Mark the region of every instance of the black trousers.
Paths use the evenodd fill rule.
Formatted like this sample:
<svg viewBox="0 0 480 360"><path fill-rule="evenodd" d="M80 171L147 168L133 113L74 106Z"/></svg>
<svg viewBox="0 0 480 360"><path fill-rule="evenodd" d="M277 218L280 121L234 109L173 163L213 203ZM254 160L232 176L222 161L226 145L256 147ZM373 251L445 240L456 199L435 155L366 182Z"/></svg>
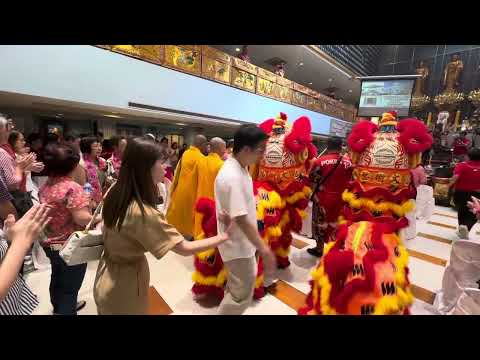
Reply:
<svg viewBox="0 0 480 360"><path fill-rule="evenodd" d="M467 205L467 201L471 201L471 197L474 196L480 199L480 192L469 192L456 190L454 194L454 200L458 213L458 224L467 226L468 230L470 231L477 221L476 217L470 210Z"/></svg>
<svg viewBox="0 0 480 360"><path fill-rule="evenodd" d="M87 268L87 264L81 264L72 266L68 266L59 255L59 251L53 251L48 248L44 248L46 255L50 259L52 272L51 274L50 289L50 299L54 310L54 314L63 315L76 315L77 297L83 281Z"/></svg>

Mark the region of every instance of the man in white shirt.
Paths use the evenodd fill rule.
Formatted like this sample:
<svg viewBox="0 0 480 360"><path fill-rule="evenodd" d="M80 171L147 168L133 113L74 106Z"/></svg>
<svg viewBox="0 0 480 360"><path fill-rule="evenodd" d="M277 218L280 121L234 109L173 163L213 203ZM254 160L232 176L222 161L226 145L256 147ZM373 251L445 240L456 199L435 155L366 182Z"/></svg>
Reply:
<svg viewBox="0 0 480 360"><path fill-rule="evenodd" d="M218 246L224 264L228 272L227 291L219 307L218 314L225 315L242 314L251 302L254 290L257 270L256 251L262 256L266 273L271 273L275 270L276 262L274 254L262 240L259 235L257 227L255 199L253 191L253 182L247 167L256 163L261 159L265 151L268 136L259 128L253 125L244 125L237 130L234 137L233 155L227 159L216 177L214 189L217 217L224 211L232 218L232 227L229 240ZM218 233L222 235L225 231L223 223L217 220Z"/></svg>

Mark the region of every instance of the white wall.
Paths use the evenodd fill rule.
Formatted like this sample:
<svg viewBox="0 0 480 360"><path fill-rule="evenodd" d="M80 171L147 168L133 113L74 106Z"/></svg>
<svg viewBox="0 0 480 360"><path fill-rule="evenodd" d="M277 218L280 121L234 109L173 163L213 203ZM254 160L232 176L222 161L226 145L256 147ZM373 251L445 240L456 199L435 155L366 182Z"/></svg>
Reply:
<svg viewBox="0 0 480 360"><path fill-rule="evenodd" d="M308 116L312 123L313 133L328 134L331 117L271 99L263 97L197 77L175 71L91 46L63 45L25 45L19 46L1 45L0 50L0 91L4 91L121 108L128 108L128 102L141 103L174 110L184 111L247 122L258 123L275 116L280 112L285 112L291 121L303 115Z"/></svg>

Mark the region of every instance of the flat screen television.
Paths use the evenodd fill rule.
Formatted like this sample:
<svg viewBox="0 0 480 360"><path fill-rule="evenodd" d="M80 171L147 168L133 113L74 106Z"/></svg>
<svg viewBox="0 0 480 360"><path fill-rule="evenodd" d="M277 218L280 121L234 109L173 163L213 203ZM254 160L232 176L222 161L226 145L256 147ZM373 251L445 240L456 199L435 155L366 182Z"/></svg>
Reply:
<svg viewBox="0 0 480 360"><path fill-rule="evenodd" d="M393 80L366 80L362 81L360 102L358 116L373 117L380 116L385 112L393 110L397 111L399 117L408 116L410 108L414 79L397 79Z"/></svg>

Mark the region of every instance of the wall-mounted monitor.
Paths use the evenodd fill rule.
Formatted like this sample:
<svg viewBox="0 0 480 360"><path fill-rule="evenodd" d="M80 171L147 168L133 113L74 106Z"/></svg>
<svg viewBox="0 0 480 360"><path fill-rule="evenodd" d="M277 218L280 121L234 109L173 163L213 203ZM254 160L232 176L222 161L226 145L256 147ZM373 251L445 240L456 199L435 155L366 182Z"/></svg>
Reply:
<svg viewBox="0 0 480 360"><path fill-rule="evenodd" d="M400 117L408 116L409 112L414 82L414 79L394 79L390 80L366 80L362 81L361 93L358 116L372 117L379 116L388 111L395 110Z"/></svg>

